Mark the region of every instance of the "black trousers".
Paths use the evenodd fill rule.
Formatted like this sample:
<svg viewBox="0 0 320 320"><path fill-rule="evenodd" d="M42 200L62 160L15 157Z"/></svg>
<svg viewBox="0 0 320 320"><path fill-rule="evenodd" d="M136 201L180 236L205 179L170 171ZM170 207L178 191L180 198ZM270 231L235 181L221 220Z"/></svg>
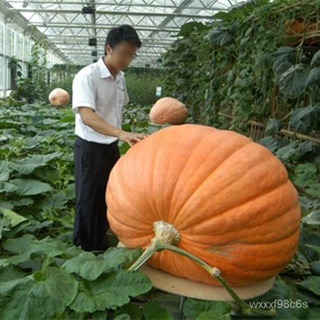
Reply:
<svg viewBox="0 0 320 320"><path fill-rule="evenodd" d="M107 145L87 141L77 137L74 150L75 172L76 207L74 223L73 238L73 243L78 246L87 251L104 251L108 248L108 244L106 232L109 226L106 215L107 208L105 198L106 187L110 172L114 165L120 157L118 146L118 142Z"/></svg>

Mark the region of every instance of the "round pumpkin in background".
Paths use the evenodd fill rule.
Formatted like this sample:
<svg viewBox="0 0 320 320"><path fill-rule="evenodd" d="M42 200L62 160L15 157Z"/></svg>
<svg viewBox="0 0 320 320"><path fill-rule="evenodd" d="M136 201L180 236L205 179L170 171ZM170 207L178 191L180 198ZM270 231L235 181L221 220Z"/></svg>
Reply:
<svg viewBox="0 0 320 320"><path fill-rule="evenodd" d="M158 100L153 106L150 111L149 116L152 123L159 124L167 124L165 123L174 124L183 124L186 120L188 116L188 111L186 107L183 103L176 99L171 97L165 97Z"/></svg>
<svg viewBox="0 0 320 320"><path fill-rule="evenodd" d="M163 221L173 226L180 236L177 246L193 254L221 271L221 275L232 286L246 286L272 278L287 266L296 251L299 239L300 211L297 191L290 181L284 165L268 149L244 136L234 132L200 125L186 124L179 126L170 126L156 132L132 147L116 164L111 172L106 193L108 208L107 215L111 228L125 246L133 248L140 247L146 248L154 236L153 226L156 221ZM147 262L151 266L179 277L216 285L221 284L196 263L184 256L168 250L164 250L154 254Z"/></svg>
<svg viewBox="0 0 320 320"><path fill-rule="evenodd" d="M61 88L56 88L50 92L49 96L49 100L52 105L59 106L64 106L68 104L70 100L70 97L67 91Z"/></svg>

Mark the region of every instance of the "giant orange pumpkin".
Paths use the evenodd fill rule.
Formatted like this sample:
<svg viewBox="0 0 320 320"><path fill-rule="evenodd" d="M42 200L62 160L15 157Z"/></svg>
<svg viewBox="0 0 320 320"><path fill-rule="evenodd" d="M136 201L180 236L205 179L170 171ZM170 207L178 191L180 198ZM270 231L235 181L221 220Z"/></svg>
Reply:
<svg viewBox="0 0 320 320"><path fill-rule="evenodd" d="M178 230L181 238L177 246L188 251L221 270L221 275L233 286L245 286L271 278L282 270L289 262L293 256L297 247L299 236L300 208L296 190L289 180L285 167L268 149L235 132L220 130L205 126L186 124L179 126L171 126L160 130L132 147L117 163L112 170L107 187L106 198L108 206L108 218L111 227L123 244L129 247L146 247L154 235L153 226L154 221L164 221L170 223ZM153 255L148 261L149 265L174 275L215 285L220 284L199 266L187 258L171 251L164 250Z"/></svg>
<svg viewBox="0 0 320 320"><path fill-rule="evenodd" d="M63 89L59 88L56 88L50 92L49 97L48 97L51 104L57 106L63 106L69 103L70 97L67 91Z"/></svg>
<svg viewBox="0 0 320 320"><path fill-rule="evenodd" d="M168 123L173 124L183 124L186 120L188 115L188 111L186 107L183 103L176 99L171 97L165 97L158 100L153 106L150 110L149 117L152 123L159 124L164 124Z"/></svg>

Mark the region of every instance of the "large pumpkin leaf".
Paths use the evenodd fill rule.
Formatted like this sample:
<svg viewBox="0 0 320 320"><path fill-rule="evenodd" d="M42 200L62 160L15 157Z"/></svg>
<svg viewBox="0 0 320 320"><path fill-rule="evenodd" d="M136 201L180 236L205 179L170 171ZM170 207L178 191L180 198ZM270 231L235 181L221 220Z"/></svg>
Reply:
<svg viewBox="0 0 320 320"><path fill-rule="evenodd" d="M187 318L194 319L195 319L200 316L203 312L207 312L212 311L218 312L221 314L227 314L232 310L232 306L229 302L208 301L195 299L187 298L183 308L183 311Z"/></svg>
<svg viewBox="0 0 320 320"><path fill-rule="evenodd" d="M138 258L141 254L142 250L140 249L118 248L109 248L103 255L97 256L89 252L83 252L78 256L65 262L62 266L64 269L71 273L76 273L82 277L88 280L94 280L98 278L101 274L105 272L109 272L118 270L124 266L122 265L132 262Z"/></svg>
<svg viewBox="0 0 320 320"><path fill-rule="evenodd" d="M280 75L279 80L280 89L284 95L291 99L297 98L305 92L305 86L309 73L309 66L304 64L298 64L293 66L286 71Z"/></svg>
<svg viewBox="0 0 320 320"><path fill-rule="evenodd" d="M14 192L19 188L16 185L5 181L0 181L0 193L10 193Z"/></svg>
<svg viewBox="0 0 320 320"><path fill-rule="evenodd" d="M48 192L52 190L52 188L49 184L41 182L36 180L28 179L23 179L17 178L19 179L10 180L9 182L17 187L18 188L14 191L19 195L23 195L23 196L40 194Z"/></svg>
<svg viewBox="0 0 320 320"><path fill-rule="evenodd" d="M169 311L164 308L154 301L150 301L146 303L145 303L143 307L143 314L145 318L145 319L152 320L159 320L157 319L166 320L172 320L173 318Z"/></svg>
<svg viewBox="0 0 320 320"><path fill-rule="evenodd" d="M230 320L231 318L230 314L222 314L221 312L217 311L204 311L206 312L202 312L196 319L197 320L207 320L211 319L220 320Z"/></svg>
<svg viewBox="0 0 320 320"><path fill-rule="evenodd" d="M138 320L142 318L142 313L138 305L135 304L131 302L125 305L116 310L115 315L117 317L122 315L123 314L129 315L129 319L133 319ZM105 317L104 318L105 320Z"/></svg>
<svg viewBox="0 0 320 320"><path fill-rule="evenodd" d="M23 278L26 274L18 267L11 265L8 266L4 268L5 267L1 267L0 270L0 282L3 282L18 279Z"/></svg>
<svg viewBox="0 0 320 320"><path fill-rule="evenodd" d="M11 227L14 227L27 220L26 218L18 214L17 213L5 208L0 207L0 215L2 215L6 220L10 222Z"/></svg>
<svg viewBox="0 0 320 320"><path fill-rule="evenodd" d="M0 173L0 181L8 181L9 179L9 172L4 172Z"/></svg>
<svg viewBox="0 0 320 320"><path fill-rule="evenodd" d="M310 276L303 281L299 283L299 286L303 287L303 288L312 292L319 296L320 296L320 277L316 276Z"/></svg>
<svg viewBox="0 0 320 320"><path fill-rule="evenodd" d="M317 210L312 212L306 216L302 218L302 222L311 225L320 225L320 210Z"/></svg>
<svg viewBox="0 0 320 320"><path fill-rule="evenodd" d="M148 292L152 286L151 282L147 276L142 273L124 270L120 270L109 274L104 274L94 281L83 280L79 288L79 291L74 301L70 306L71 309L77 312L92 312L112 308L116 308L130 302L130 296L133 297Z"/></svg>
<svg viewBox="0 0 320 320"><path fill-rule="evenodd" d="M72 275L59 268L49 267L44 273L38 272L31 276L20 279L10 281L2 282L0 288L0 319L15 319L32 320L36 319L41 320L54 319L57 315L62 313L67 306L71 304L77 294L78 284Z"/></svg>
<svg viewBox="0 0 320 320"><path fill-rule="evenodd" d="M61 156L63 154L60 152L55 152L50 154L42 155L34 155L30 157L20 160L19 160L12 164L12 168L22 174L26 175L32 173L36 168L45 166L48 162Z"/></svg>
<svg viewBox="0 0 320 320"><path fill-rule="evenodd" d="M291 178L295 185L302 187L305 187L310 185L318 181L317 174L317 166L312 163L307 163L303 164L304 163L297 165L294 170L294 174Z"/></svg>
<svg viewBox="0 0 320 320"><path fill-rule="evenodd" d="M47 256L52 258L61 255L66 252L68 248L67 244L57 240L49 238L45 238L41 240L37 240L33 235L27 234L19 238L6 240L3 245L3 249L16 254L6 259L12 264L18 264L29 260L33 256Z"/></svg>

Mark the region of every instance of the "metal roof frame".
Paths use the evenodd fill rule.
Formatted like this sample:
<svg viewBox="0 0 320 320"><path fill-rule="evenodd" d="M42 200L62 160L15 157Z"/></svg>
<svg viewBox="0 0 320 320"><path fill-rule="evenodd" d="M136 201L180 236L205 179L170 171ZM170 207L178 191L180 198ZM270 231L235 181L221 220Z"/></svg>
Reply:
<svg viewBox="0 0 320 320"><path fill-rule="evenodd" d="M26 34L35 33L39 38L43 37L47 39L52 50L61 58L68 63L81 64L89 64L95 57L91 55L91 51L97 51L98 56L104 55L104 44L107 33L111 28L124 24L130 24L136 29L142 41L143 45L132 65L141 66L147 65L157 66L162 53L173 43L180 28L185 22L199 21L203 23L209 23L213 21L212 15L220 11L227 11L230 7L242 2L244 0L117 0L113 1L89 0L69 0L65 1L59 0L0 0L0 7L5 8L5 15L12 20L18 21ZM97 38L97 46L89 46L87 41L91 38ZM84 12L83 8L88 8Z"/></svg>

